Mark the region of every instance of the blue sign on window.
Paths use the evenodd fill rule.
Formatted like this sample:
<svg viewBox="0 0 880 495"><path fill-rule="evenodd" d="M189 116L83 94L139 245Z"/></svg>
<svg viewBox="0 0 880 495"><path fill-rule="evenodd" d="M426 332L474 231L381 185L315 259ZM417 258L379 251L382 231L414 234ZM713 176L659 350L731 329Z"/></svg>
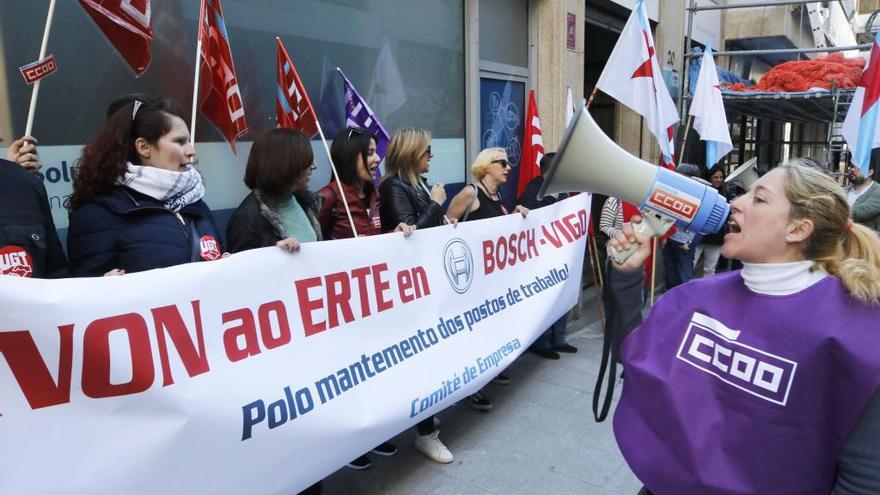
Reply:
<svg viewBox="0 0 880 495"><path fill-rule="evenodd" d="M514 169L509 176L508 181L501 191L504 204L511 212L515 203L518 178L518 166L520 162L522 153L523 126L526 112L525 101L525 83L515 82L486 78L481 78L480 89L480 149L499 147L506 149L509 161Z"/></svg>

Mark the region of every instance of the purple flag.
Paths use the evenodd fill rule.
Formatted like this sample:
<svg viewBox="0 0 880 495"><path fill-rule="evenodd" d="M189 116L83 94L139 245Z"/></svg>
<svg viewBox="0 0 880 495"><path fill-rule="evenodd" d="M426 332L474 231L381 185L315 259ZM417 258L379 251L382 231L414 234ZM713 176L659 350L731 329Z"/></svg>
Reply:
<svg viewBox="0 0 880 495"><path fill-rule="evenodd" d="M391 137L389 133L379 121L364 99L357 91L351 82L338 66L337 69L343 80L344 84L344 93L346 120L347 127L357 127L365 129L371 132L376 138L377 152L381 160L384 159L388 143Z"/></svg>

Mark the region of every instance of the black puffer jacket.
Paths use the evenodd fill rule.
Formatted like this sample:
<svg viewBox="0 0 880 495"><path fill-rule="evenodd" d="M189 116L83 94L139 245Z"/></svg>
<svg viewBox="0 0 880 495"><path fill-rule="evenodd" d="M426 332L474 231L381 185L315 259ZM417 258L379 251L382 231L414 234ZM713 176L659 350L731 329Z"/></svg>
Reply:
<svg viewBox="0 0 880 495"><path fill-rule="evenodd" d="M428 182L423 178L419 179L425 187L416 187L398 176L392 176L383 180L379 186L380 208L380 216L383 232L390 232L403 222L421 229L439 226L443 223L444 210L443 206L432 200L426 190Z"/></svg>
<svg viewBox="0 0 880 495"><path fill-rule="evenodd" d="M67 263L52 218L46 191L41 181L15 163L0 159L0 274L15 275L40 278L53 278L65 276ZM24 258L22 251L28 254Z"/></svg>
<svg viewBox="0 0 880 495"><path fill-rule="evenodd" d="M226 237L229 251L233 253L265 247L273 246L279 241L289 236L285 231L280 219L275 211L264 202L258 192L251 192L242 202L232 216L227 226ZM305 191L294 194L295 198L306 213L319 241L322 240L321 228L317 219L317 213L321 199L311 192Z"/></svg>

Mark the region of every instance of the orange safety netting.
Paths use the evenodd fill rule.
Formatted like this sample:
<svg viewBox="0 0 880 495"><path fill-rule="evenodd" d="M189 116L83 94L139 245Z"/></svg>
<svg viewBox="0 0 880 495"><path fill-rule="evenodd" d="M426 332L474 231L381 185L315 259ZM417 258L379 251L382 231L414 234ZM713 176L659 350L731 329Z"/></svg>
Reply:
<svg viewBox="0 0 880 495"><path fill-rule="evenodd" d="M763 76L757 85L749 87L741 83L732 84L724 84L724 89L738 91L800 92L815 88L831 89L832 80L836 88L852 88L857 86L860 80L866 59L861 57L847 58L839 53L832 53L825 57L818 57L811 60L786 62L774 67Z"/></svg>

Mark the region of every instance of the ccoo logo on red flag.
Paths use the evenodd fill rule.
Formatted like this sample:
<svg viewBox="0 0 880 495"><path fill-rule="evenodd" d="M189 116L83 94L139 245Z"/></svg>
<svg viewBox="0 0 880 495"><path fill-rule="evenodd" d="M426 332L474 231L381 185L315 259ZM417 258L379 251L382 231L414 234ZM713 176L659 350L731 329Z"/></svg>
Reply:
<svg viewBox="0 0 880 495"><path fill-rule="evenodd" d="M151 22L151 0L79 0L81 5L134 71L140 76L149 66L151 59L150 47L153 37Z"/></svg>
<svg viewBox="0 0 880 495"><path fill-rule="evenodd" d="M205 115L218 129L230 145L234 154L236 150L236 141L249 130L245 117L241 92L239 88L221 5L219 0L203 0L200 18L199 39L202 43L200 58L199 77L201 100L200 108Z"/></svg>

